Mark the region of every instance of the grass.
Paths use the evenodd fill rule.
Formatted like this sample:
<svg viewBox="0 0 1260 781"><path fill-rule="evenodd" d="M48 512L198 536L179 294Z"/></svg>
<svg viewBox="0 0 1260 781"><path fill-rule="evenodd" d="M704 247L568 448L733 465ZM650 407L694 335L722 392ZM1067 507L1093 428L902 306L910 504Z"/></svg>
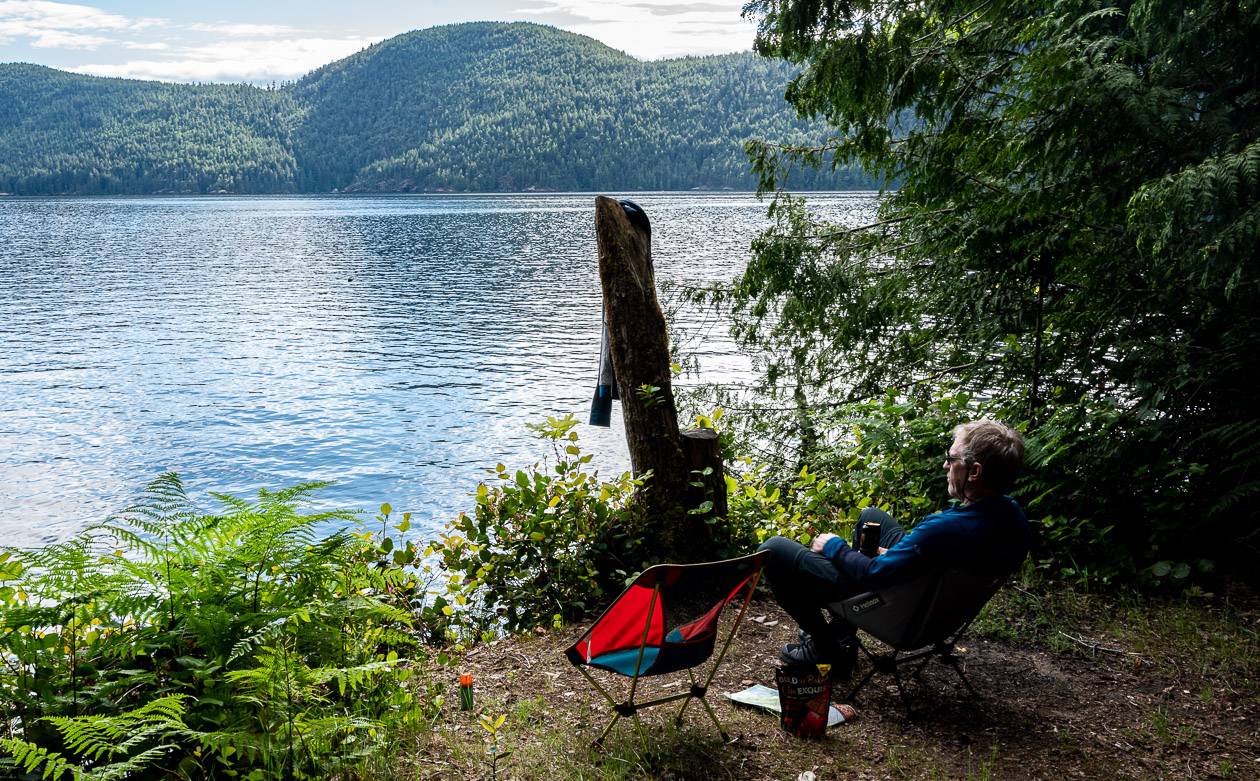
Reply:
<svg viewBox="0 0 1260 781"><path fill-rule="evenodd" d="M1136 667L1150 666L1158 673L1197 691L1203 703L1211 703L1218 691L1246 697L1260 692L1256 660L1260 660L1260 633L1254 612L1241 610L1233 601L1192 589L1180 595L1153 596L1133 591L1093 594L1027 577L1000 592L972 626L972 635L1006 642L1039 644L1055 652L1091 659L1111 655L1125 658Z"/></svg>
<svg viewBox="0 0 1260 781"><path fill-rule="evenodd" d="M482 706L485 713L506 716L499 738L499 752L510 751L510 755L499 763L498 778L605 779L612 781L646 778L738 778L737 771L717 734L698 722L677 727L671 720L642 715L647 739L628 725L618 725L607 739L602 750L590 747L590 737L603 727L602 714L586 720L580 733L569 728L562 713L541 697L531 697L510 704L497 697L487 699ZM416 764L403 768L402 778L436 777L440 778L491 777L491 739L473 714L461 713L426 736L419 735L421 752ZM444 752L449 758L449 774L430 767L437 775L422 775L427 756Z"/></svg>
<svg viewBox="0 0 1260 781"><path fill-rule="evenodd" d="M980 759L974 770L969 765L966 778L970 781L972 778L976 781L991 781L994 777L994 773L997 763L999 755L999 747L997 743L994 743L989 752L984 758Z"/></svg>

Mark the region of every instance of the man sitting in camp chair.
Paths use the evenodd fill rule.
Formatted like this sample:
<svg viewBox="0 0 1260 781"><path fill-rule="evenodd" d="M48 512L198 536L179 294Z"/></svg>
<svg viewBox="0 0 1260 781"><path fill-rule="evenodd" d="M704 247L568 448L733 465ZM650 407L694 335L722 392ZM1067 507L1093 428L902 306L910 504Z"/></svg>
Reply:
<svg viewBox="0 0 1260 781"><path fill-rule="evenodd" d="M869 507L860 514L856 529L868 522L880 523L879 552L873 559L850 547L844 539L832 533L819 534L808 548L791 539L775 536L759 548L771 553L764 572L776 600L801 627L799 642L785 645L779 656L787 664L831 663L833 677L846 678L853 672L858 648L853 628L841 619L827 620L824 610L827 605L853 595L902 583L934 570L966 570L976 574L1003 576L1019 567L1031 547L1031 531L1024 513L1014 500L1005 495L1023 462L1024 445L1020 433L1000 423L983 419L957 426L943 465L947 473L948 491L959 503L922 520L908 535L885 511Z"/></svg>

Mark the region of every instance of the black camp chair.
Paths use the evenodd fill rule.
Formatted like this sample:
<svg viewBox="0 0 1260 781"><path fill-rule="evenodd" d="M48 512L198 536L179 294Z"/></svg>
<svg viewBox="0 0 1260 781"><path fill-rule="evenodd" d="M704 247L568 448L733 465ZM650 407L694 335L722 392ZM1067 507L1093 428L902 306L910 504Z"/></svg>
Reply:
<svg viewBox="0 0 1260 781"><path fill-rule="evenodd" d="M680 700L684 700L675 718L679 722L692 699L699 700L725 740L729 735L704 697L740 625L768 553L760 553L723 561L688 565L666 564L652 566L643 572L566 652L568 659L607 700L614 715L595 743L601 743L616 722L629 716L640 729L637 710ZM639 678L677 672L686 670L691 685L688 691L636 703L635 696ZM739 610L703 683L699 683L693 670L711 657L718 641L718 625L723 607L742 593ZM619 702L586 668L597 668L630 678L628 696Z"/></svg>
<svg viewBox="0 0 1260 781"><path fill-rule="evenodd" d="M936 571L902 584L857 595L829 605L831 612L892 648L890 654L876 654L859 641L859 646L871 662L871 669L849 692L846 698L851 701L876 673L892 674L907 712L914 713L903 680L902 669L915 664L912 675L917 678L932 659L940 659L954 670L972 696L978 700L982 699L965 674L954 651L955 644L988 601L1001 588L1008 576L979 575L958 571Z"/></svg>

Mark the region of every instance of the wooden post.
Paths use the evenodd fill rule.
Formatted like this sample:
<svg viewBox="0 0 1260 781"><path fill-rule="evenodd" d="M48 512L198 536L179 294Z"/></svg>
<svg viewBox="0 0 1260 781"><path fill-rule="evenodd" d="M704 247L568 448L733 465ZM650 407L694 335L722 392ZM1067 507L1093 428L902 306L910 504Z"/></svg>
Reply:
<svg viewBox="0 0 1260 781"><path fill-rule="evenodd" d="M690 483L696 479L679 431L671 374L666 322L658 301L651 258L650 228L633 225L619 201L599 195L596 199L596 226L599 268L611 357L617 381L632 468L636 477L651 472L640 498L663 554L680 561L703 559L712 555L709 530L704 516L687 512L699 504ZM721 507L725 508L725 485L722 481Z"/></svg>

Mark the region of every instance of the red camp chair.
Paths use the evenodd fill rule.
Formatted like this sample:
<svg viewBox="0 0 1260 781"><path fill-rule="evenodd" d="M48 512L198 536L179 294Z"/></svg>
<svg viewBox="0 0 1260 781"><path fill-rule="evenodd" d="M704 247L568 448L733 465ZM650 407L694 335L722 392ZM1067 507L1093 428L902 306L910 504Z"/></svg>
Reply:
<svg viewBox="0 0 1260 781"><path fill-rule="evenodd" d="M631 717L639 728L637 710L684 699L675 719L679 722L692 699L699 700L725 740L729 736L704 696L736 634L769 552L722 561L688 565L666 564L652 566L643 572L566 652L568 659L607 700L614 715L595 743L600 743L622 717ZM639 678L677 672L685 669L691 684L688 691L639 702L634 701ZM743 591L739 611L703 684L699 683L693 670L711 657L717 644L719 619L723 608ZM620 703L586 668L591 667L630 677L629 694Z"/></svg>

